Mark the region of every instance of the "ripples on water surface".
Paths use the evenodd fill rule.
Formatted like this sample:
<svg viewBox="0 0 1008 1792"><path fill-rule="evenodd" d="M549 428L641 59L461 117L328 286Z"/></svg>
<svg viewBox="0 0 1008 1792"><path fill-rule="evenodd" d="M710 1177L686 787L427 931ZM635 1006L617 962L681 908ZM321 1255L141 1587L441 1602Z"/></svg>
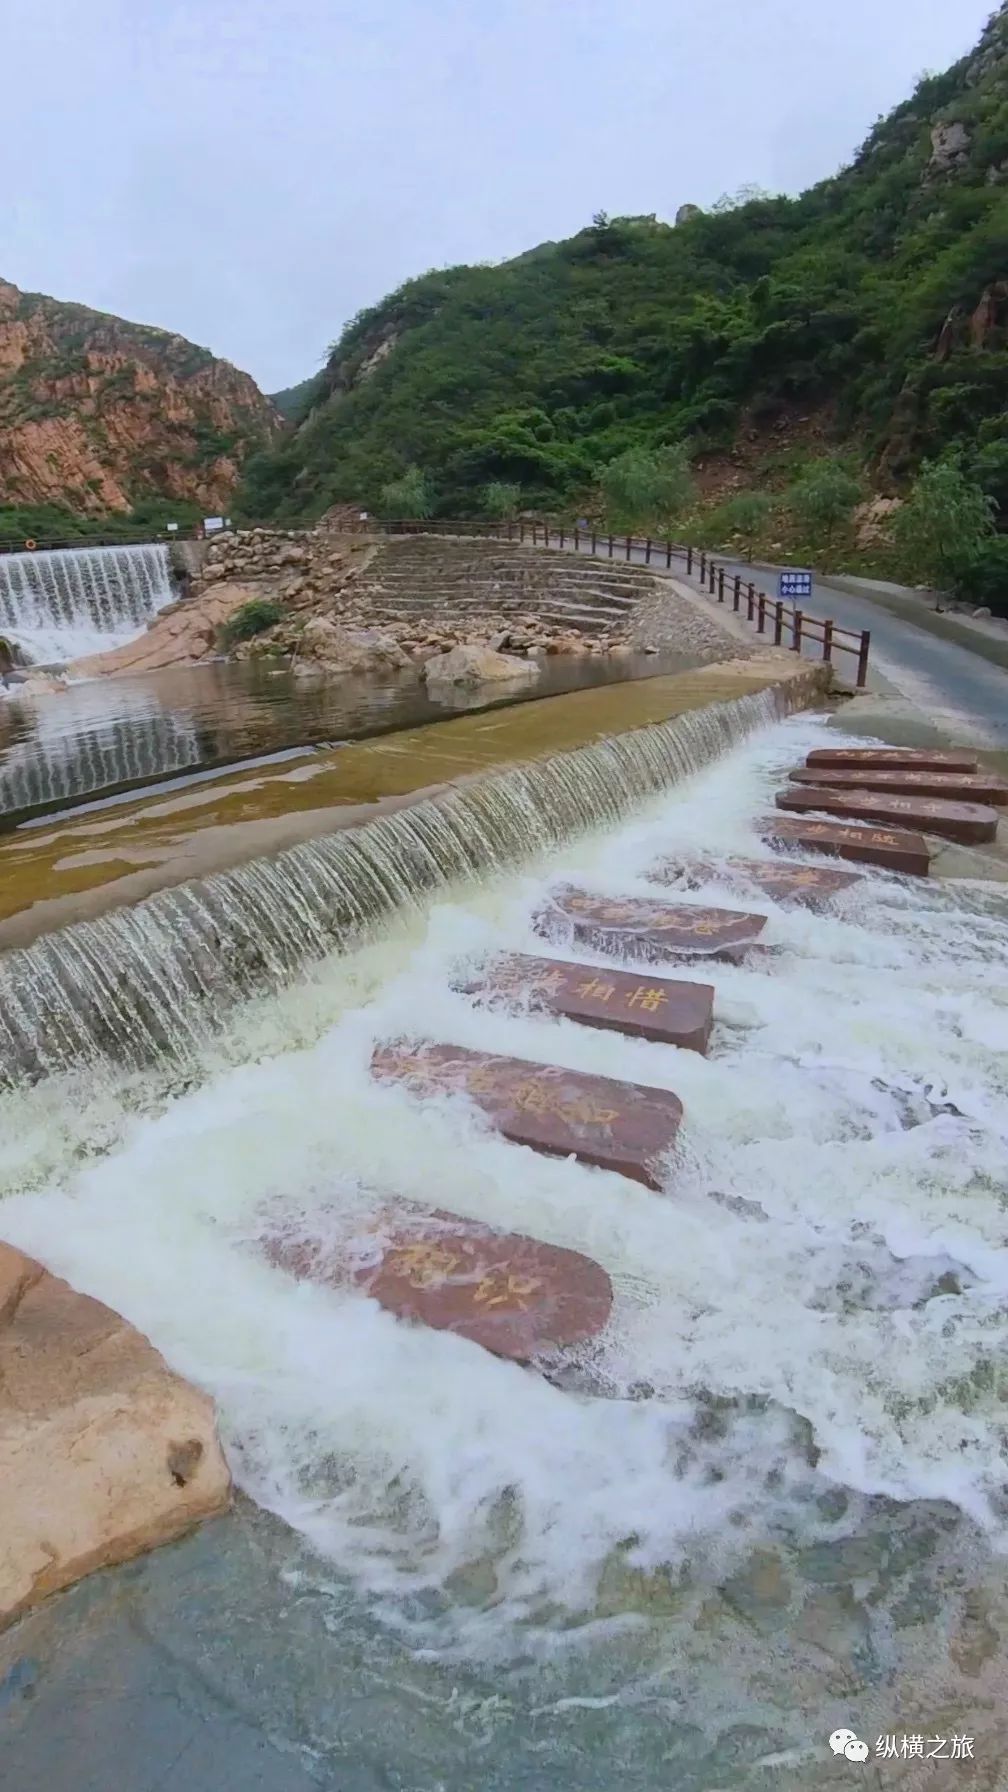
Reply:
<svg viewBox="0 0 1008 1792"><path fill-rule="evenodd" d="M710 1059L536 1017L478 1011L448 989L449 972L499 946L537 951L527 918L546 879L576 876L610 892L654 892L639 875L663 851L762 852L750 830L786 768L833 734L802 718L774 729L653 803L633 824L566 850L553 862L463 893L350 960L331 959L309 985L247 1007L186 1090L147 1078L90 1091L88 1107L55 1081L2 1099L5 1234L135 1320L177 1368L214 1392L239 1485L292 1529L264 1528L249 1563L205 1567L236 1635L221 1641L220 1678L278 1734L335 1764L362 1721L351 1696L366 1693L382 1716L368 1744L398 1785L700 1788L847 1784L824 1746L830 1729L970 1731L989 1760L998 1749L1005 1623L1006 1451L1008 896L990 885L906 883L869 874L843 917L766 906L776 957L710 969L719 1020ZM611 1330L560 1388L447 1335L406 1328L360 1296L293 1284L257 1252L264 1212L278 1199L364 1217L390 1192L588 1252L608 1268L617 1294ZM405 1032L673 1087L686 1104L683 1144L662 1197L607 1173L538 1157L495 1138L463 1107L373 1086L366 1070L374 1042ZM738 902L716 878L692 900Z"/></svg>
<svg viewBox="0 0 1008 1792"><path fill-rule="evenodd" d="M558 656L544 660L540 679L516 692L457 693L443 701L431 699L413 672L382 678L297 679L285 666L219 662L140 677L105 679L78 684L61 694L28 702L0 701L0 827L123 790L135 790L180 775L285 751L421 725L470 709L491 707L632 678L680 671L694 663L688 656L660 655L611 660L601 657Z"/></svg>

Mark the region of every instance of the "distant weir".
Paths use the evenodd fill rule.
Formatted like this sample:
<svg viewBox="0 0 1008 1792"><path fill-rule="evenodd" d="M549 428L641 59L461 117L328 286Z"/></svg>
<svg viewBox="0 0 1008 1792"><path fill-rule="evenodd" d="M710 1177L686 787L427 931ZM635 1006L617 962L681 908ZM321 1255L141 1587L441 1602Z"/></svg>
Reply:
<svg viewBox="0 0 1008 1792"><path fill-rule="evenodd" d="M57 664L120 645L140 632L159 611L174 600L168 547L164 543L135 546L101 547L29 552L0 556L0 632L18 645L31 663Z"/></svg>
<svg viewBox="0 0 1008 1792"><path fill-rule="evenodd" d="M415 910L434 892L518 865L590 831L616 824L653 796L684 779L790 708L786 693L772 689L696 710L583 748L506 769L374 820L157 894L137 904L47 935L0 961L0 1079L9 1085L87 1063L111 1063L137 1069L158 1059L189 1065L242 999L289 985L334 951L349 951L369 941L403 911Z"/></svg>

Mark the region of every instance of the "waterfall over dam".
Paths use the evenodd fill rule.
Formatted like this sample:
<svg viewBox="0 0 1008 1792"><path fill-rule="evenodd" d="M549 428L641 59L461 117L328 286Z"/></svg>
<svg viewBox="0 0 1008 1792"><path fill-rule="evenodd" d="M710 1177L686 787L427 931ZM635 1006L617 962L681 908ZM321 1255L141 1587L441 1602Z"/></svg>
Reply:
<svg viewBox="0 0 1008 1792"><path fill-rule="evenodd" d="M164 890L137 904L47 935L4 958L0 1003L0 1081L11 1083L99 1060L139 1068L156 1058L190 1064L240 999L283 987L332 952L360 946L401 912L417 908L432 892L528 861L592 830L611 826L643 803L693 773L791 707L786 692L773 688L690 712L580 748L487 775L377 818L195 882Z"/></svg>
<svg viewBox="0 0 1008 1792"><path fill-rule="evenodd" d="M32 664L60 663L119 646L139 633L159 611L174 600L168 547L164 543L134 546L86 547L0 556L0 632L16 644Z"/></svg>

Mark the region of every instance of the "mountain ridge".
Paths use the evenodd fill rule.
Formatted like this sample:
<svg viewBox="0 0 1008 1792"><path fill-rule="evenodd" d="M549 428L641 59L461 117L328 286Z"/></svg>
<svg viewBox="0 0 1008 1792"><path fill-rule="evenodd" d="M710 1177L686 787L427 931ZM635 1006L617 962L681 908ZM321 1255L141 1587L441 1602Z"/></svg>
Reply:
<svg viewBox="0 0 1008 1792"><path fill-rule="evenodd" d="M246 455L267 443L280 427L280 416L248 375L170 330L131 322L83 305L24 291L0 277L0 506L56 506L84 515L124 514L152 496L217 511L231 502Z"/></svg>
<svg viewBox="0 0 1008 1792"><path fill-rule="evenodd" d="M676 226L649 217L597 218L577 235L492 266L452 267L413 279L347 324L309 394L307 414L248 466L241 499L250 513L310 520L336 501L357 500L376 509L383 487L415 463L429 474L439 513L472 514L482 486L497 479L518 484L530 505L564 509L588 500L599 466L628 447L687 441L697 457L731 462L741 435L773 442L795 420L812 419L827 448L856 455L880 490L897 490L922 459L958 446L980 463L1003 508L1008 507L1008 460L1002 419L1008 398L1008 5L999 7L975 49L944 73L923 78L913 95L876 124L850 165L794 199L762 197L720 211L681 209ZM738 480L774 478L773 465L740 468Z"/></svg>

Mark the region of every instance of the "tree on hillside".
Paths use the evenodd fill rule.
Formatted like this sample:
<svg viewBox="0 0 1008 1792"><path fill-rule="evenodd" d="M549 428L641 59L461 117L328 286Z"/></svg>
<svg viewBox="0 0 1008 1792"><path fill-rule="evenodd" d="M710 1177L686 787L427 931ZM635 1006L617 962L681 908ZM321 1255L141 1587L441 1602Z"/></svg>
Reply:
<svg viewBox="0 0 1008 1792"><path fill-rule="evenodd" d="M484 486L481 494L483 511L489 517L495 520L510 520L515 517L521 505L522 489L519 483L501 480L492 480Z"/></svg>
<svg viewBox="0 0 1008 1792"><path fill-rule="evenodd" d="M788 494L788 507L816 542L828 548L833 542L837 529L849 519L862 494L861 482L839 462L825 459L810 464Z"/></svg>
<svg viewBox="0 0 1008 1792"><path fill-rule="evenodd" d="M384 484L381 489L381 509L384 515L390 518L428 518L432 513L434 505L429 480L425 471L416 465L411 465L398 479Z"/></svg>
<svg viewBox="0 0 1008 1792"><path fill-rule="evenodd" d="M915 582L943 591L955 589L980 559L995 533L996 502L965 471L959 454L950 454L935 461L925 462L906 501L894 518L894 536L907 573Z"/></svg>
<svg viewBox="0 0 1008 1792"><path fill-rule="evenodd" d="M747 561L752 562L756 542L767 525L774 508L774 501L769 494L757 491L739 493L729 499L719 508L718 519L728 533L741 536L745 542Z"/></svg>
<svg viewBox="0 0 1008 1792"><path fill-rule="evenodd" d="M625 450L600 469L599 478L610 523L629 528L668 528L691 504L694 489L687 448L683 443L656 450L633 447Z"/></svg>

